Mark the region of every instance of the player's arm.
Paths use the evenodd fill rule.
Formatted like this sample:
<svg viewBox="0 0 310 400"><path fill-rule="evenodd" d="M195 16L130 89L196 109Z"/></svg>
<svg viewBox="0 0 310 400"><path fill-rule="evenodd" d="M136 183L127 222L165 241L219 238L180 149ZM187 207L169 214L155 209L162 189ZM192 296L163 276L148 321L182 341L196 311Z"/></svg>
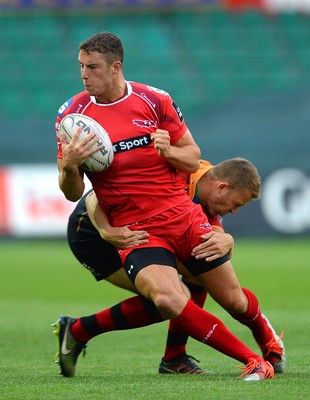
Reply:
<svg viewBox="0 0 310 400"><path fill-rule="evenodd" d="M99 205L97 198L93 191L87 196L85 201L88 215L92 223L99 233L102 238L106 241L110 243L115 247L119 249L125 249L130 247L148 243L148 239L149 235L146 231L133 231L126 227L111 227L108 216L105 214Z"/></svg>
<svg viewBox="0 0 310 400"><path fill-rule="evenodd" d="M57 163L58 165L59 175L58 179L60 188L65 195L66 199L74 202L80 199L83 194L85 186L83 179L83 172L78 168L70 168L63 167L63 159L58 159Z"/></svg>
<svg viewBox="0 0 310 400"><path fill-rule="evenodd" d="M170 141L170 136L167 130L158 129L151 135L154 145L154 147L158 150L158 154L163 157L174 167L180 172L193 173L197 171L199 167L199 162L201 153L199 147L195 142L189 129L187 129L184 135L176 143L172 145Z"/></svg>
<svg viewBox="0 0 310 400"><path fill-rule="evenodd" d="M94 153L98 148L91 150L92 146L98 141L95 132L91 132L88 136L79 142L78 141L79 135L83 127L79 127L68 145L66 141L64 133L60 136L60 144L62 148L62 159L59 157L57 162L59 173L59 186L67 199L74 202L80 199L84 192L85 186L83 178L84 174L80 167L88 156Z"/></svg>
<svg viewBox="0 0 310 400"><path fill-rule="evenodd" d="M231 235L216 227L213 227L213 231L210 232L201 236L203 243L195 247L192 251L192 256L196 257L196 259L202 259L204 258L207 262L212 261L223 256L227 254L231 258L234 245L234 240Z"/></svg>

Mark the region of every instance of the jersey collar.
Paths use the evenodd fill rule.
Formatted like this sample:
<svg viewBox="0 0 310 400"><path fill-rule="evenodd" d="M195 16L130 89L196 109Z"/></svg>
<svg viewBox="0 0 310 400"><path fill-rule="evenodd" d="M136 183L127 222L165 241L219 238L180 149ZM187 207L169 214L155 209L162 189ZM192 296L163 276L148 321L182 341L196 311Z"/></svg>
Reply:
<svg viewBox="0 0 310 400"><path fill-rule="evenodd" d="M106 107L114 105L119 103L123 101L128 98L131 94L132 92L132 88L131 84L127 81L126 80L127 90L125 96L124 96L121 98L112 103L106 103L108 104L101 103L97 103L95 96L90 96L91 101L98 106Z"/></svg>

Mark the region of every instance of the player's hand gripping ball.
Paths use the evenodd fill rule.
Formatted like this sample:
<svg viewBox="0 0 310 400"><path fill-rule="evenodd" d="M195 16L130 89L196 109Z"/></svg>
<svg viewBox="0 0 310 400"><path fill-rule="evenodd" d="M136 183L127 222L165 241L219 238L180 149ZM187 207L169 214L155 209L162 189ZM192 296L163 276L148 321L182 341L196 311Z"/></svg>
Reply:
<svg viewBox="0 0 310 400"><path fill-rule="evenodd" d="M98 122L87 116L82 114L72 113L63 118L60 125L60 132L65 134L67 143L71 141L73 136L81 125L83 128L79 136L79 142L85 138L90 132L94 131L98 139L93 148L103 145L103 147L88 157L82 165L83 169L94 172L98 172L108 169L114 159L113 145L107 132Z"/></svg>

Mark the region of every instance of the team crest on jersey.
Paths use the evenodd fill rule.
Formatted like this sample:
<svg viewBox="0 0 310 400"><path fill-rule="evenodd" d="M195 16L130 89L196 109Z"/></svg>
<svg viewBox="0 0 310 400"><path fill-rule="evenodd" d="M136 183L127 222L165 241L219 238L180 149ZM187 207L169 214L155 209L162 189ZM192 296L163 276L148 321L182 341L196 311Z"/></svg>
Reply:
<svg viewBox="0 0 310 400"><path fill-rule="evenodd" d="M133 124L137 125L138 127L149 128L156 128L157 126L157 125L156 121L144 120L132 120Z"/></svg>

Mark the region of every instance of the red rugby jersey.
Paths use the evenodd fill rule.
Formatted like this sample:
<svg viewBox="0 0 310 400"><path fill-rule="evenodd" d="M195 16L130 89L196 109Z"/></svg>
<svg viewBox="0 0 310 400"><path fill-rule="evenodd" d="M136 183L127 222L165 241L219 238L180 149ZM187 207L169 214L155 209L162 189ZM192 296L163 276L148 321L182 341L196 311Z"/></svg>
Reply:
<svg viewBox="0 0 310 400"><path fill-rule="evenodd" d="M103 126L109 134L114 148L114 159L109 169L102 172L85 172L92 184L100 204L104 211L110 215L110 221L113 226L122 226L144 220L162 212L188 199L184 186L184 182L178 173L164 158L159 156L151 140L150 136L157 128L167 130L170 134L172 145L182 138L187 129L181 112L168 93L141 83L127 82L127 95L114 103L106 104L96 103L96 99L92 97L85 91L76 95L61 106L58 112L56 123L56 133L58 133L61 119L66 115L72 113L81 113L93 118ZM58 137L58 157L62 158L61 144Z"/></svg>

